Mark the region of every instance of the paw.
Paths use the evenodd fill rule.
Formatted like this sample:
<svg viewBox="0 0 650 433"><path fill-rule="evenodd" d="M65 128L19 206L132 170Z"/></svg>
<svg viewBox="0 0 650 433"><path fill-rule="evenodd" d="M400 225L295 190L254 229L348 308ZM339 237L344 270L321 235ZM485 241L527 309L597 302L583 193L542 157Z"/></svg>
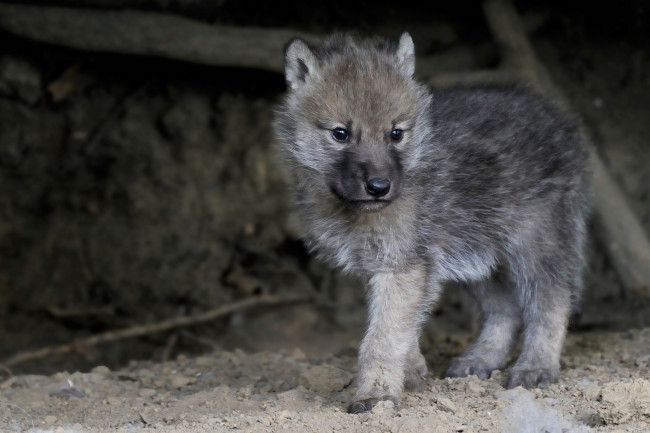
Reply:
<svg viewBox="0 0 650 433"><path fill-rule="evenodd" d="M405 372L404 387L407 391L414 391L420 389L423 382L426 376L428 370L425 362L423 356L421 359L421 363L411 365L407 368Z"/></svg>
<svg viewBox="0 0 650 433"><path fill-rule="evenodd" d="M542 368L538 368L522 369L514 367L509 371L508 379L506 387L509 389L519 386L528 389L537 388L545 388L556 381L559 375L558 369Z"/></svg>
<svg viewBox="0 0 650 433"><path fill-rule="evenodd" d="M470 375L475 375L481 379L486 379L490 378L492 371L499 369L478 358L472 358L458 357L453 360L443 377L466 377Z"/></svg>
<svg viewBox="0 0 650 433"><path fill-rule="evenodd" d="M389 400L393 402L396 408L397 408L399 404L399 400L397 398L389 396L380 397L362 398L356 399L349 404L347 408L347 412L351 414L358 414L370 411L379 401Z"/></svg>

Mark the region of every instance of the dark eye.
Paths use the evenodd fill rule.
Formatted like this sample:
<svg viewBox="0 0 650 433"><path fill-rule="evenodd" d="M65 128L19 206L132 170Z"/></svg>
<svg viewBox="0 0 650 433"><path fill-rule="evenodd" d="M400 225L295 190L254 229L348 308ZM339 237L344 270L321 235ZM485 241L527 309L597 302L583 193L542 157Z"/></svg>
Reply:
<svg viewBox="0 0 650 433"><path fill-rule="evenodd" d="M396 142L402 141L401 140L403 136L403 130L399 129L393 129L390 134L391 139Z"/></svg>
<svg viewBox="0 0 650 433"><path fill-rule="evenodd" d="M342 142L344 142L348 140L349 136L349 134L347 130L343 128L339 127L338 127L332 130L332 137L336 140Z"/></svg>

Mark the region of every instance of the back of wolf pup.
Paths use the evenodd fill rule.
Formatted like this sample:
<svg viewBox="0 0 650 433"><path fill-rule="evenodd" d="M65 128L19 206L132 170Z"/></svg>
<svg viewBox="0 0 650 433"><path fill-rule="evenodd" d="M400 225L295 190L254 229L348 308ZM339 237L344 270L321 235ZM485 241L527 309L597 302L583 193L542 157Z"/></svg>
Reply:
<svg viewBox="0 0 650 433"><path fill-rule="evenodd" d="M522 350L508 372L507 387L544 387L556 380L559 373L559 359L571 305L579 297L584 260L585 218L588 212L585 152L577 125L566 116L519 87L479 86L431 92L414 80L414 46L406 32L396 41L337 35L316 46L297 39L288 45L285 58L288 93L277 111L275 126L279 146L292 172L297 214L303 222L307 244L328 262L368 278L369 325L359 351L358 389L348 409L352 414L370 410L378 400L389 399L398 404L403 387L414 387L428 371L418 343L421 328L445 281L464 282L478 302L484 323L479 336L463 355L454 360L445 375L452 377L472 375L487 379L494 370L504 368L516 338L521 334Z"/></svg>

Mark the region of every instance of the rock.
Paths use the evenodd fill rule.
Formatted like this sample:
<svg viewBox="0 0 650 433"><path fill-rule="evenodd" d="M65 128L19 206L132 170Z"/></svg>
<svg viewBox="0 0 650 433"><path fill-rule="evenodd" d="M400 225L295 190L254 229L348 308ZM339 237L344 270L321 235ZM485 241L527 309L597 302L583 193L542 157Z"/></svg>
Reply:
<svg viewBox="0 0 650 433"><path fill-rule="evenodd" d="M317 392L333 392L342 390L351 383L353 376L351 373L329 364L321 364L323 365L313 366L301 375L299 383L307 389Z"/></svg>
<svg viewBox="0 0 650 433"><path fill-rule="evenodd" d="M302 350L298 348L294 348L290 355L292 359L298 362L304 362L308 359L307 358L305 354Z"/></svg>
<svg viewBox="0 0 650 433"><path fill-rule="evenodd" d="M585 386L582 390L583 395L587 400L596 401L601 394L601 388L599 385L595 384L592 384Z"/></svg>
<svg viewBox="0 0 650 433"><path fill-rule="evenodd" d="M145 398L150 398L156 395L157 393L157 391L153 389L145 388L146 389L141 389L138 393L139 396Z"/></svg>
<svg viewBox="0 0 650 433"><path fill-rule="evenodd" d="M480 395L481 393L485 392L485 388L476 381L475 376L471 378L470 378L469 382L466 385L466 390L471 393L476 395Z"/></svg>
<svg viewBox="0 0 650 433"><path fill-rule="evenodd" d="M103 366L98 366L94 367L91 371L91 373L100 374L98 375L108 376L111 372L111 371L108 367L101 365Z"/></svg>
<svg viewBox="0 0 650 433"><path fill-rule="evenodd" d="M379 401L372 409L372 413L379 416L390 416L392 417L395 413L395 405L393 401L389 400Z"/></svg>
<svg viewBox="0 0 650 433"><path fill-rule="evenodd" d="M439 397L436 402L439 409L446 412L454 413L458 410L457 409L456 405L449 399L444 397Z"/></svg>
<svg viewBox="0 0 650 433"><path fill-rule="evenodd" d="M172 388L182 388L196 381L194 378L185 376L177 375L171 377L169 381L171 389Z"/></svg>

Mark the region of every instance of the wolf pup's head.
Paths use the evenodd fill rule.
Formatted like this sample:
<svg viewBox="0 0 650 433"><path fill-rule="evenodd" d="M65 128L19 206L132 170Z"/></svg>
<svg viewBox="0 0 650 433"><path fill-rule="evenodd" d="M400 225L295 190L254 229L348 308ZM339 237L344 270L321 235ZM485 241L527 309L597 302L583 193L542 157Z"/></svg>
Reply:
<svg viewBox="0 0 650 433"><path fill-rule="evenodd" d="M427 111L430 100L428 91L413 80L415 64L413 41L407 32L396 40L361 39L346 35L336 35L320 45L311 45L300 39L295 39L288 45L285 55L285 70L288 94L277 112L275 128L282 150L294 169L298 181L311 194L334 197L345 207L364 212L379 211L400 197L404 185L426 151L426 143L429 129Z"/></svg>

